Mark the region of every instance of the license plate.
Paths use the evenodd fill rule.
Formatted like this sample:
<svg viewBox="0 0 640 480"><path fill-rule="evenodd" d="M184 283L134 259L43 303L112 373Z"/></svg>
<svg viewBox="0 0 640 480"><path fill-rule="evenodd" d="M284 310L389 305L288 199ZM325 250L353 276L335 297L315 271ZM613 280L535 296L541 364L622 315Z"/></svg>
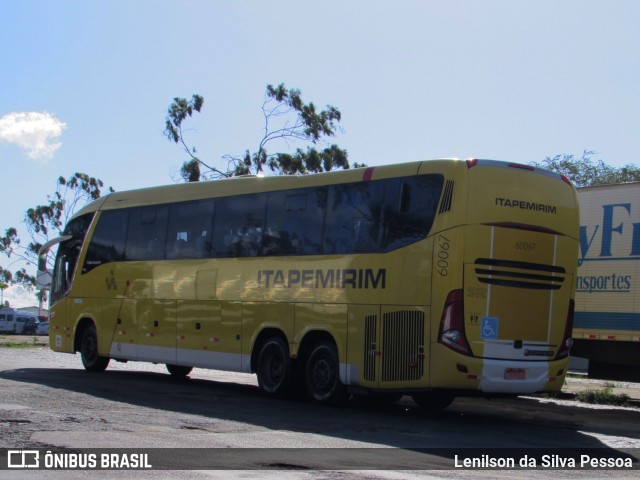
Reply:
<svg viewBox="0 0 640 480"><path fill-rule="evenodd" d="M508 368L505 371L504 376L505 380L525 380L526 378L526 370L524 369Z"/></svg>

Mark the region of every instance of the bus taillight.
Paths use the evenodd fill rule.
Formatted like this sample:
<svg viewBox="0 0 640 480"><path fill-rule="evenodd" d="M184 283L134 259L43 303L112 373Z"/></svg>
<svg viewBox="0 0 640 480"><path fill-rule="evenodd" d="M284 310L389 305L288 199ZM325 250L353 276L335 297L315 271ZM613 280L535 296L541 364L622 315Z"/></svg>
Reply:
<svg viewBox="0 0 640 480"><path fill-rule="evenodd" d="M574 315L575 305L575 301L571 298L569 305L566 322L564 335L555 358L557 360L562 359L568 356L573 343L572 335Z"/></svg>
<svg viewBox="0 0 640 480"><path fill-rule="evenodd" d="M460 353L467 355L471 355L471 351L465 335L464 326L463 289L458 289L450 292L447 297L441 318L438 340L440 343Z"/></svg>
<svg viewBox="0 0 640 480"><path fill-rule="evenodd" d="M572 186L572 182L571 181L566 175L562 174L560 174L561 179L566 183L571 186Z"/></svg>

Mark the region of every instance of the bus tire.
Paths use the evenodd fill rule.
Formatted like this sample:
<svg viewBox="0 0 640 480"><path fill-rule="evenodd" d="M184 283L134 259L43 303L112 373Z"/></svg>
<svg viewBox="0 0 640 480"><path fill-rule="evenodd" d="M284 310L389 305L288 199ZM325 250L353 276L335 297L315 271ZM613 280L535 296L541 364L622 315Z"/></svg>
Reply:
<svg viewBox="0 0 640 480"><path fill-rule="evenodd" d="M339 377L339 366L338 353L335 344L331 342L324 341L317 344L313 349L309 355L305 367L305 387L308 398L313 402L331 405L338 403L346 399L347 395L346 390Z"/></svg>
<svg viewBox="0 0 640 480"><path fill-rule="evenodd" d="M172 377L178 379L186 378L192 371L193 367L176 365L172 364L166 364L166 368Z"/></svg>
<svg viewBox="0 0 640 480"><path fill-rule="evenodd" d="M449 393L432 391L434 392L414 393L412 397L415 403L422 409L430 411L439 411L449 406L453 401L455 397Z"/></svg>
<svg viewBox="0 0 640 480"><path fill-rule="evenodd" d="M83 330L80 347L81 359L84 367L87 371L94 372L103 372L107 367L110 361L109 357L103 357L99 355L98 348L98 342L97 333L94 325L90 324Z"/></svg>
<svg viewBox="0 0 640 480"><path fill-rule="evenodd" d="M290 357L288 345L280 336L275 336L268 339L262 344L258 356L256 372L259 386L264 393L268 396L276 398L280 398L286 396L290 390L292 379L292 363Z"/></svg>

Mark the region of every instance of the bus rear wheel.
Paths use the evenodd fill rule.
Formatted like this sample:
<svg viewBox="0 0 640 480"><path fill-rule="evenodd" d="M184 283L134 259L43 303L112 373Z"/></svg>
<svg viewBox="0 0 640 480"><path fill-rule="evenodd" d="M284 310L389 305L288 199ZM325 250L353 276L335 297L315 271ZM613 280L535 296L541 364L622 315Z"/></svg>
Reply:
<svg viewBox="0 0 640 480"><path fill-rule="evenodd" d="M453 401L455 397L452 394L443 392L433 391L434 392L415 393L411 396L415 402L420 408L431 411L439 411L449 406Z"/></svg>
<svg viewBox="0 0 640 480"><path fill-rule="evenodd" d="M99 355L97 333L94 325L92 324L86 327L83 332L80 347L81 359L84 367L87 371L96 372L103 372L107 367L110 361L109 357L103 357Z"/></svg>
<svg viewBox="0 0 640 480"><path fill-rule="evenodd" d="M256 372L259 386L264 393L269 396L278 398L283 397L289 393L292 381L292 365L287 344L281 337L275 336L265 341L259 352Z"/></svg>
<svg viewBox="0 0 640 480"><path fill-rule="evenodd" d="M307 395L312 402L330 405L338 403L346 399L347 395L346 390L339 377L339 362L337 349L333 343L324 341L317 344L313 349L308 357L305 367L305 386Z"/></svg>
<svg viewBox="0 0 640 480"><path fill-rule="evenodd" d="M188 376L192 371L193 367L175 365L173 364L166 364L166 368L173 378L184 378Z"/></svg>

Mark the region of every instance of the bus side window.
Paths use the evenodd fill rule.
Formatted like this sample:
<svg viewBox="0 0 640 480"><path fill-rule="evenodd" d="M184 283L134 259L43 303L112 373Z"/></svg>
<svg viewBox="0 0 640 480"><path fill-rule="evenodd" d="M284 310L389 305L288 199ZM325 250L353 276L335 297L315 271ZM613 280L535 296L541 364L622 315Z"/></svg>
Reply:
<svg viewBox="0 0 640 480"><path fill-rule="evenodd" d="M127 231L129 210L111 210L102 212L97 225L92 235L82 270L83 274L103 264L115 261L121 261L125 260L125 244Z"/></svg>
<svg viewBox="0 0 640 480"><path fill-rule="evenodd" d="M433 223L444 180L442 175L433 174L420 176L394 179L388 181L386 199L384 210L383 241L383 250L388 251L405 246L427 237Z"/></svg>
<svg viewBox="0 0 640 480"><path fill-rule="evenodd" d="M326 189L322 187L269 193L266 224L263 239L262 255L266 256L287 255L315 254L321 253L322 243L322 231L326 201Z"/></svg>
<svg viewBox="0 0 640 480"><path fill-rule="evenodd" d="M325 231L324 254L374 253L380 251L380 224L384 201L385 181L373 181L353 184L333 185L330 190Z"/></svg>
<svg viewBox="0 0 640 480"><path fill-rule="evenodd" d="M216 208L213 232L213 239L214 257L248 257L261 255L261 250L266 206L267 194L253 194L234 197L221 198L216 200Z"/></svg>
<svg viewBox="0 0 640 480"><path fill-rule="evenodd" d="M152 206L133 209L129 216L129 223L125 254L127 260L135 261L146 260L155 260L164 259L167 226L168 208L165 206Z"/></svg>
<svg viewBox="0 0 640 480"><path fill-rule="evenodd" d="M203 201L175 204L170 207L169 224L168 228L166 258L170 259L191 258L205 258L211 255L211 232L213 217L214 204L212 200Z"/></svg>

